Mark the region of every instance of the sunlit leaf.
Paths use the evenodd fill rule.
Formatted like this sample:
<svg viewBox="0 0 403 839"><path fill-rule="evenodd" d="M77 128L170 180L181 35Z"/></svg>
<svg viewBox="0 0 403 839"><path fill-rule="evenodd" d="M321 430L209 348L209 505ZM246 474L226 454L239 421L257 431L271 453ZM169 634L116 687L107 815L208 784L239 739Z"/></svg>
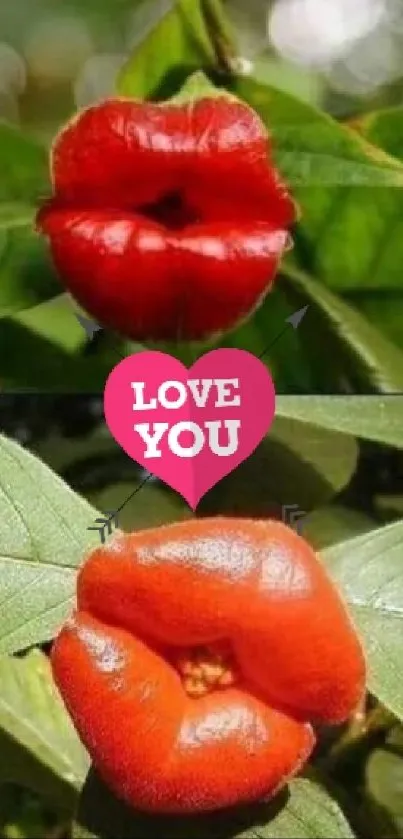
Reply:
<svg viewBox="0 0 403 839"><path fill-rule="evenodd" d="M327 548L322 555L334 579L341 588L351 609L364 644L369 668L369 688L389 709L403 720L403 685L401 677L401 653L403 642L403 522L399 522Z"/></svg>

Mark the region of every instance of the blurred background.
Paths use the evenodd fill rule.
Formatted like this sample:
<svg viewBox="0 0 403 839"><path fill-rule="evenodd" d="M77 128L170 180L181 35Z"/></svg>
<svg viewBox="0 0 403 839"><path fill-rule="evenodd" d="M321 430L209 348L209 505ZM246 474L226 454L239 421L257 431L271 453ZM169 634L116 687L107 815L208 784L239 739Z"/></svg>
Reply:
<svg viewBox="0 0 403 839"><path fill-rule="evenodd" d="M376 108L381 104L400 104L403 96L403 3L399 0L247 0L227 0L226 7L240 45L240 69L322 107L335 115L343 117ZM59 123L75 109L95 101L113 92L116 75L123 63L152 26L173 4L167 0L14 0L2 0L0 7L0 117L27 127L43 139L50 139Z"/></svg>

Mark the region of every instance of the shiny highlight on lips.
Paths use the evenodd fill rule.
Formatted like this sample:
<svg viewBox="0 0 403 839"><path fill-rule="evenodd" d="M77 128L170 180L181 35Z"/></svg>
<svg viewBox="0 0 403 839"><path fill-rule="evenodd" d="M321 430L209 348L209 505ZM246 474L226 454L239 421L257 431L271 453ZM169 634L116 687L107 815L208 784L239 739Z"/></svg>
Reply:
<svg viewBox="0 0 403 839"><path fill-rule="evenodd" d="M51 651L54 677L76 726L99 772L119 797L144 811L184 813L213 810L272 796L307 760L316 740L310 723L340 723L353 714L365 690L365 664L361 647L341 599L311 548L299 535L279 522L216 518L184 522L137 533L116 535L109 545L93 550L79 572L77 591L77 612L62 630Z"/></svg>
<svg viewBox="0 0 403 839"><path fill-rule="evenodd" d="M260 303L273 282L282 255L290 242L288 231L295 218L295 208L271 161L267 130L257 115L249 107L233 99L218 97L180 105L141 103L123 99L110 100L83 111L61 131L54 143L51 164L54 197L40 209L36 225L49 239L54 261L63 282L84 308L104 324L136 340L202 339L233 327Z"/></svg>

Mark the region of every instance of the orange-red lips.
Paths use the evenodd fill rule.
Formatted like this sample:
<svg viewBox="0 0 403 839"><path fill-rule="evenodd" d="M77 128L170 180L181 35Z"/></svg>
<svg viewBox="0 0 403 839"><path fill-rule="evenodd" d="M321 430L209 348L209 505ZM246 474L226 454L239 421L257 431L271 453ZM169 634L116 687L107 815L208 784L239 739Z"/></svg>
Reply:
<svg viewBox="0 0 403 839"><path fill-rule="evenodd" d="M306 761L316 740L310 723L342 723L354 712L365 691L365 665L361 647L341 600L312 549L301 537L281 523L228 519L208 519L170 525L140 533L117 535L107 546L92 551L80 572L77 590L77 612L61 631L52 650L53 673L70 714L100 773L116 794L137 808L152 812L189 812L213 810L273 795Z"/></svg>

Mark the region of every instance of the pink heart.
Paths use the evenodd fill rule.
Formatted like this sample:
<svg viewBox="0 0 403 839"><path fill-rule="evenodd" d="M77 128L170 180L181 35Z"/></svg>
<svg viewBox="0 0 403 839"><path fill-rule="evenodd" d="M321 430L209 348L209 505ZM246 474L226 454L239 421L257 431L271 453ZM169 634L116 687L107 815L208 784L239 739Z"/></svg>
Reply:
<svg viewBox="0 0 403 839"><path fill-rule="evenodd" d="M247 351L235 349L217 349L202 355L189 370L179 361L164 352L146 351L128 357L118 364L109 375L104 392L104 409L106 422L112 435L128 455L181 494L194 511L202 496L223 477L232 471L253 452L272 424L275 411L275 391L272 379L264 364Z"/></svg>

